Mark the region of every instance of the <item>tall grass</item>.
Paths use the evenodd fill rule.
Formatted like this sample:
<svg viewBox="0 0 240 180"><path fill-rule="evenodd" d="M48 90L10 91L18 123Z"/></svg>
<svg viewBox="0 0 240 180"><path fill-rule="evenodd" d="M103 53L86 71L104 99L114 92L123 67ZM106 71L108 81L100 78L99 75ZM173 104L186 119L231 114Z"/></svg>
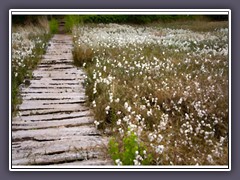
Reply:
<svg viewBox="0 0 240 180"><path fill-rule="evenodd" d="M78 26L79 24L83 24L83 20L82 16L76 15L68 15L64 17L65 21L65 28L66 32L71 32L74 26Z"/></svg>
<svg viewBox="0 0 240 180"><path fill-rule="evenodd" d="M32 71L37 65L42 56L45 52L46 46L47 48L47 43L50 37L48 22L46 18L42 19L39 19L39 23L34 25L18 25L13 27L12 40L12 59L11 78L12 90L11 88L12 95L11 93L12 116L17 112L17 106L21 101L21 97L18 91L22 88L19 86L24 86L28 85L24 83L26 79L31 79L32 75Z"/></svg>

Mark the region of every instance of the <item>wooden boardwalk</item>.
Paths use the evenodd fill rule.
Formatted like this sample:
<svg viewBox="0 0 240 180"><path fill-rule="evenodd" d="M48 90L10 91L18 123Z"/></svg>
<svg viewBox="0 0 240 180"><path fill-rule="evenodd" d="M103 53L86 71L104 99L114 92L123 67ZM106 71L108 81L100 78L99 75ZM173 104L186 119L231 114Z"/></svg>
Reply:
<svg viewBox="0 0 240 180"><path fill-rule="evenodd" d="M85 106L85 90L82 85L84 78L84 72L72 64L73 60L72 53L72 40L71 36L62 34L56 34L50 41L47 51L37 69L33 73L33 78L30 82L30 86L22 88L21 93L23 101L19 108L19 114L12 119L12 165L73 165L77 166L86 165L111 165L112 162L104 155L102 148L107 145L108 137L103 137L93 124L94 120L93 116L89 108Z"/></svg>

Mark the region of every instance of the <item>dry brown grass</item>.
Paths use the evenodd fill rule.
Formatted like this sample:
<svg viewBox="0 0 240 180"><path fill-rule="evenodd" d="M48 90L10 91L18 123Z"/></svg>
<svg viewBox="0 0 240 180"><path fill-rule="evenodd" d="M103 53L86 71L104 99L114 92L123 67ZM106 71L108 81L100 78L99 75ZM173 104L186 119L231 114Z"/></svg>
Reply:
<svg viewBox="0 0 240 180"><path fill-rule="evenodd" d="M44 16L44 17L39 18L38 21L39 25L45 29L49 30L49 23L47 17Z"/></svg>
<svg viewBox="0 0 240 180"><path fill-rule="evenodd" d="M94 56L94 54L93 50L82 43L83 44L78 44L74 46L73 55L74 60L74 64L81 67L82 66L84 65L82 64L89 62L87 63L91 62Z"/></svg>

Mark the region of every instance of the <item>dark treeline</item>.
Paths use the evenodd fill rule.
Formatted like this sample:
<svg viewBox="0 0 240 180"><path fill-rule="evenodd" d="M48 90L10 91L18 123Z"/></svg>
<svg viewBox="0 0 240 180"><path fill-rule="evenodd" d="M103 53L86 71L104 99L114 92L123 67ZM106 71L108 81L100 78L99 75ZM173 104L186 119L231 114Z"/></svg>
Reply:
<svg viewBox="0 0 240 180"><path fill-rule="evenodd" d="M210 20L219 21L227 21L228 19L228 15L207 15L207 16Z"/></svg>
<svg viewBox="0 0 240 180"><path fill-rule="evenodd" d="M159 21L167 22L171 21L182 20L196 20L202 17L209 20L218 21L224 21L228 20L228 16L226 15L204 15L206 16L200 15L79 15L80 18L82 22L87 23L132 23L141 24L154 22ZM28 24L30 23L35 24L38 22L38 18L43 17L45 16L33 15L14 15L13 14L12 19L13 24ZM65 17L63 16L45 15L49 20L53 18L57 19Z"/></svg>
<svg viewBox="0 0 240 180"><path fill-rule="evenodd" d="M204 17L207 20L214 20L219 21L228 20L228 16L218 15L208 15L204 16L198 15L91 15L87 16L82 16L84 22L97 23L114 23L112 22L119 23L138 23L136 24L149 23L159 21L167 22L171 21L182 20L195 20L200 19Z"/></svg>
<svg viewBox="0 0 240 180"><path fill-rule="evenodd" d="M35 15L13 15L12 18L12 23L15 24L31 24L29 23L33 24L37 24L38 23L38 19L42 17L43 17L45 16Z"/></svg>

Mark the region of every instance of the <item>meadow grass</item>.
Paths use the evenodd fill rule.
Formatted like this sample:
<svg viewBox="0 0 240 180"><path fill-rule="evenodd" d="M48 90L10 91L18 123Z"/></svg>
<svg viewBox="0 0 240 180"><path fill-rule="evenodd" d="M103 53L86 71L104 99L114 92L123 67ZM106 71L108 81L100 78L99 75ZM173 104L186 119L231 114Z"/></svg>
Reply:
<svg viewBox="0 0 240 180"><path fill-rule="evenodd" d="M45 53L45 50L47 46L47 43L50 37L49 26L48 22L46 18L40 18L39 21L38 26L30 24L22 26L21 25L13 26L12 31L13 29L12 36L12 50L11 48L12 55L11 64L12 62L11 73L11 83L12 87L11 92L12 92L11 97L12 113L13 117L17 112L17 105L21 103L21 98L20 94L21 87L26 85L28 85L24 83L26 79L32 79L32 70L36 67L38 63L41 58L41 55Z"/></svg>
<svg viewBox="0 0 240 180"><path fill-rule="evenodd" d="M229 75L228 68L229 64L228 55L228 29L225 23L209 22L201 30L195 26L200 26L198 22L191 22L183 28L177 23L168 27L155 24L148 26L136 26L112 24L89 26L84 26L73 29L74 41L74 48L73 52L75 63L83 67L86 73L85 85L89 103L93 110L96 119L95 125L104 132L107 129L113 137L109 144L109 153L117 165L228 165L228 130L229 118L228 81Z"/></svg>

